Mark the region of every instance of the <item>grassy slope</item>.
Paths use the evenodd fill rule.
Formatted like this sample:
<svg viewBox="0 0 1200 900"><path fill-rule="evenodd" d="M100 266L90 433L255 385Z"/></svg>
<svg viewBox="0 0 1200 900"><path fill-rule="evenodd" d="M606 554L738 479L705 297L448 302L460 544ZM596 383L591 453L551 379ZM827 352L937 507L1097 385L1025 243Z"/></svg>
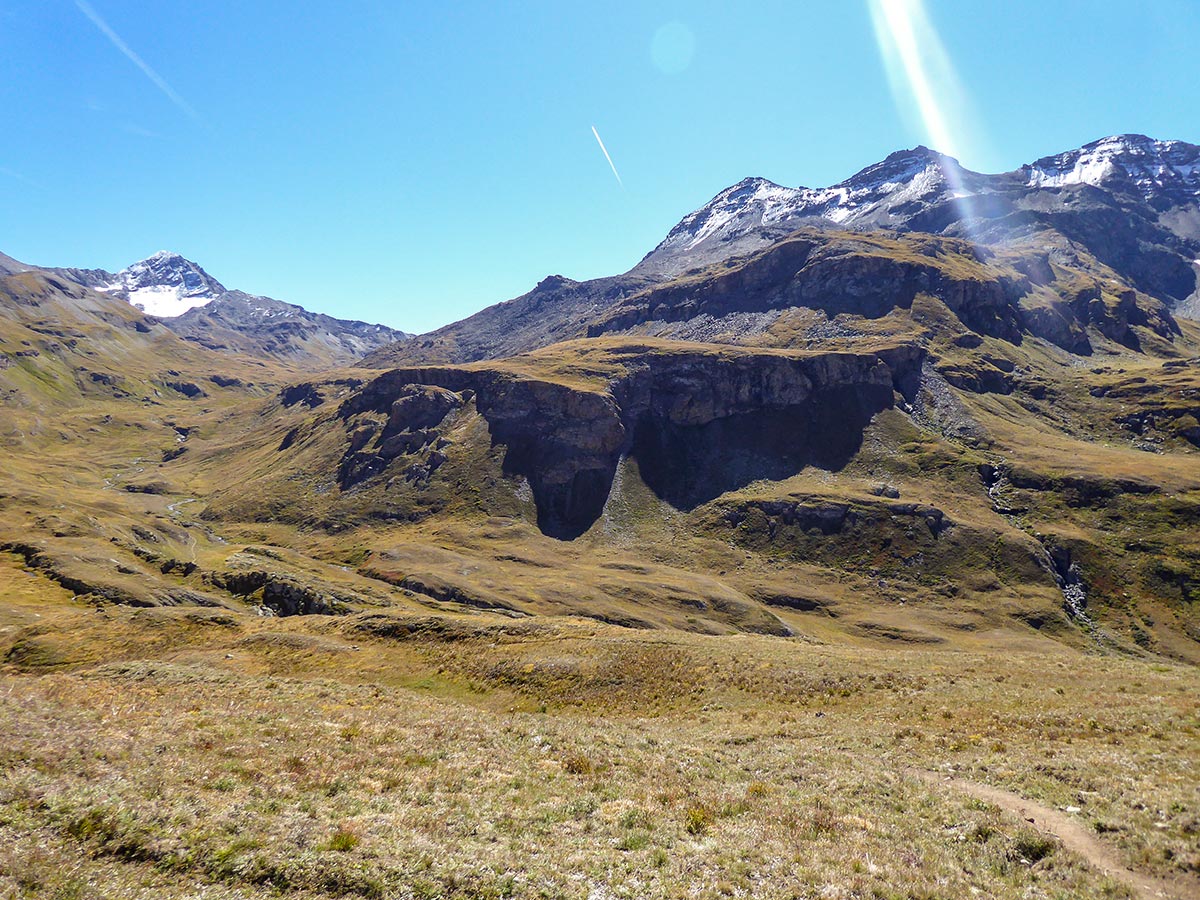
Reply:
<svg viewBox="0 0 1200 900"><path fill-rule="evenodd" d="M1063 808L1144 873L1177 875L1200 866L1195 850L1195 668L1078 653L1037 635L1008 641L1003 655L968 641L958 648L879 650L873 643L635 632L580 620L416 617L379 613L342 618L254 619L201 610L74 610L65 599L39 607L54 619L20 637L34 663L6 675L0 710L3 757L0 882L31 896L132 896L139 890L186 897L206 883L245 897L295 891L300 896L655 896L966 896L1126 896L1124 888L1007 813L920 780L917 770L945 769ZM25 578L8 561L3 578Z"/></svg>
<svg viewBox="0 0 1200 900"><path fill-rule="evenodd" d="M327 402L316 409L255 398L273 386L249 380L256 367L223 358L241 383L227 389L203 380L205 396L190 398L166 386L212 365L212 357L155 327L147 337L131 328L138 314L117 304L96 310L97 296L25 275L7 281L33 311L6 331L6 378L16 399L7 434L15 477L4 521L9 541L42 537L55 571L141 603L177 602L180 596L237 607L244 598L220 592L205 575L245 563L217 531L251 543L276 543L318 556L305 571L279 564L289 577L340 584L347 563L364 575L437 596L540 613L587 612L611 621L720 631L735 628L780 632L778 607L765 611L755 600L799 601L855 630L945 640L944 629L982 628L1034 621L1064 630L1060 599L1037 541L1068 548L1084 572L1100 617L1110 619L1119 642L1192 657L1196 624L1189 599L1198 556L1190 535L1200 480L1195 454L1183 437L1196 370L1104 343L1089 365L1038 340L1014 345L990 337L968 351L955 342L963 327L933 298L920 299L879 332L840 341L846 349L872 347L894 332L927 342L937 371L1014 370L1012 394L955 393L968 430L885 412L869 429L859 455L840 473L809 469L783 482L757 483L693 512L672 510L645 489L631 460L601 522L574 546L544 539L531 528L532 504L501 466L502 454L468 406L447 436L453 447L446 464L425 482L392 477L342 495L332 478L348 439L334 409L367 374L349 371L324 378ZM563 344L510 360L472 365L596 392L645 353L696 352L700 345L649 339L611 338ZM849 505L866 524L834 538L777 530L756 513L731 531L726 515L772 502ZM881 483L909 502L936 507L955 525L933 542L876 496ZM958 260L955 241L920 247L911 239L870 241L870 252L913 253L975 277L983 268L975 259ZM978 476L985 463L1014 470L1004 496L1018 514L998 515ZM349 588L371 606L373 589L408 603L415 598L368 579ZM1132 436L1126 420L1144 405L1160 422ZM84 373L119 358L121 381L94 380ZM1101 487L1100 499L1077 503L1076 484ZM1125 480L1154 493L1102 490ZM1197 341L1189 331L1171 349L1175 356ZM710 346L704 352L740 355L740 348ZM72 485L72 504L59 503L63 483ZM36 357L17 357L17 346L42 350ZM296 433L295 449L282 456L278 448ZM781 325L770 340L794 343ZM198 564L195 574L170 564ZM568 591L558 577L572 573Z"/></svg>

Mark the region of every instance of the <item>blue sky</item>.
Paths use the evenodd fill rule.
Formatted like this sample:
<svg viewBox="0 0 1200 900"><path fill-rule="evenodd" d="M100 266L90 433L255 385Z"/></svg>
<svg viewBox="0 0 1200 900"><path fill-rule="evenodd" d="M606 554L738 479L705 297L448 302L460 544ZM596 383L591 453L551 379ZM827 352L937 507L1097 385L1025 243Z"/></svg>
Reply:
<svg viewBox="0 0 1200 900"><path fill-rule="evenodd" d="M423 332L524 292L550 272L580 279L625 271L657 243L677 220L729 184L754 174L788 185L824 186L841 180L896 149L935 142L911 95L892 89L868 0L820 0L750 3L406 3L366 0L288 2L229 0L9 0L0 7L0 100L6 113L0 153L0 250L26 262L117 269L162 248L180 251L227 285L336 314ZM1200 2L1161 0L1139 7L1096 0L926 0L924 44L945 126L965 166L998 172L1112 133L1129 132L1200 142ZM608 147L620 185L592 134L593 126Z"/></svg>

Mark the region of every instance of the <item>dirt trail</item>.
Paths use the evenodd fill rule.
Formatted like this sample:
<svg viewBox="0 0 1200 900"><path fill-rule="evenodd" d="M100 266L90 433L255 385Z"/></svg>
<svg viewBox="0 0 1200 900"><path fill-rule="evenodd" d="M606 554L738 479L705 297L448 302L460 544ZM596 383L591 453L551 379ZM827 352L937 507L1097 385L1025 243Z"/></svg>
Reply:
<svg viewBox="0 0 1200 900"><path fill-rule="evenodd" d="M997 806L1019 817L1041 831L1055 836L1063 845L1109 876L1129 885L1140 900L1195 900L1200 897L1200 880L1183 876L1166 879L1154 877L1134 871L1122 862L1117 850L1097 839L1080 821L1065 813L1024 798L1018 794L987 785L934 772L913 770L913 774L932 784L951 788Z"/></svg>

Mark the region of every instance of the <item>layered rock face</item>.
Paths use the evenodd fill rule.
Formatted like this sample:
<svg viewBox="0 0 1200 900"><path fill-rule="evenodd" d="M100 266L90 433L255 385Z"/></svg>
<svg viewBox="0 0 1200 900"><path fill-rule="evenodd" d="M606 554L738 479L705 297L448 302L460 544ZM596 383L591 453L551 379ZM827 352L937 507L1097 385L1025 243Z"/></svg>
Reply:
<svg viewBox="0 0 1200 900"><path fill-rule="evenodd" d="M910 318L915 302L922 297L944 307L956 321L941 337L952 341L962 329L1014 345L1033 335L1075 354L1088 355L1107 340L1138 351L1142 340L1133 329L1144 328L1170 343L1180 330L1166 302L1108 278L1101 263L1064 245L1031 242L1000 250L963 240L935 235L833 232L804 228L758 251L615 297L601 310L593 306L574 317L571 309L543 308L538 317L558 321L566 337L641 336L767 346L805 346L787 327L774 332L773 325L792 311L816 311L832 326L811 338L877 333L881 326L869 322L896 315ZM385 368L427 359L479 359L478 348L465 353L466 345L432 335L429 341L394 345L363 360L364 365ZM540 346L540 337L527 329L524 316L500 329L511 346L530 351ZM909 330L906 337L934 346L937 329L953 320L938 314L937 322Z"/></svg>
<svg viewBox="0 0 1200 900"><path fill-rule="evenodd" d="M777 317L785 311L800 308L823 311L828 318L844 315L876 320L897 311L909 311L920 294L940 302L968 331L1017 345L1030 334L1076 354L1089 355L1094 351L1088 330L1135 351L1141 349L1136 327L1145 328L1169 343L1181 330L1163 302L1083 272L1076 278L1057 277L1048 253L1027 248L1001 255L985 247L942 237L832 234L803 230L763 251L630 296L588 327L589 336L651 330L660 335L671 334L671 324L703 320L732 323L737 317Z"/></svg>
<svg viewBox="0 0 1200 900"><path fill-rule="evenodd" d="M1019 299L1029 290L1029 280L1015 272L991 270L984 265L968 264L970 270L959 274L936 260L915 255L912 248L900 242L802 231L727 269L717 267L691 279L681 279L638 294L618 304L587 329L590 336L622 331L650 321L684 321L704 315L719 317L733 313L770 311L799 307L820 310L831 316L843 313L877 319L894 310L910 308L916 295L923 293L940 298L970 329L1011 341L1019 340L1022 326L1017 309ZM944 242L961 253L965 249L956 242Z"/></svg>
<svg viewBox="0 0 1200 900"><path fill-rule="evenodd" d="M621 457L635 457L648 487L678 508L690 508L759 478L785 478L809 464L833 468L843 464L858 449L863 429L874 414L893 405L893 391L911 382L921 365L922 351L908 345L876 353L791 353L717 350L696 345L661 347L631 345L614 353L615 373L604 381L576 384L485 369L451 368L395 369L372 381L340 407L351 439L338 476L344 488L385 471L401 456L411 473L413 465L436 468L450 450L439 430L470 404L485 419L494 445L504 445L504 472L527 479L537 506L539 528L548 535L570 540L586 531L602 513ZM423 464L406 459L423 452Z"/></svg>

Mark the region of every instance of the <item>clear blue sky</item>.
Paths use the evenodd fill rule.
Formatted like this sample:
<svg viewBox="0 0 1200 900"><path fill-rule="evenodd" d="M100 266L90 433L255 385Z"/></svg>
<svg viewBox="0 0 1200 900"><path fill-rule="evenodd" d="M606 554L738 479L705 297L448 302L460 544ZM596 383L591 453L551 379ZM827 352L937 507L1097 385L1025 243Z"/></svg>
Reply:
<svg viewBox="0 0 1200 900"><path fill-rule="evenodd" d="M321 311L422 332L519 294L550 272L581 279L628 270L682 216L745 175L759 175L787 185L825 186L900 148L935 143L910 97L892 92L867 1L560 3L225 0L9 0L0 7L0 91L5 139L0 145L0 250L26 262L117 269L162 248L180 251L230 287L263 293ZM1130 131L1200 143L1200 1L1160 0L1142 5L1095 0L925 0L926 14L944 49L943 68L932 68L965 166L1000 172L1108 134ZM591 132L596 126L624 183L619 185ZM942 76L956 72L958 92Z"/></svg>

